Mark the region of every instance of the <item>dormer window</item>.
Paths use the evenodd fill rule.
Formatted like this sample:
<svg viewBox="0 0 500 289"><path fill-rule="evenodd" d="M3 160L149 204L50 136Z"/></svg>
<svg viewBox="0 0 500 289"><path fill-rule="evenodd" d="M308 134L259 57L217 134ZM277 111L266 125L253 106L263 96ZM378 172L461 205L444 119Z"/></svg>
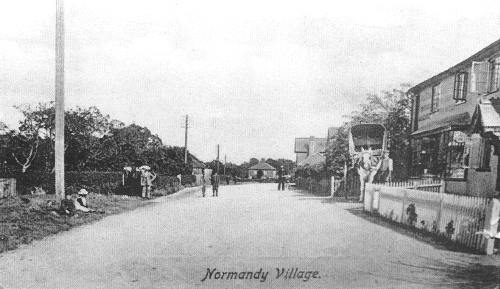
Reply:
<svg viewBox="0 0 500 289"><path fill-rule="evenodd" d="M467 90L467 86L468 76L467 72L460 72L455 75L454 91L453 98L457 104L466 102Z"/></svg>
<svg viewBox="0 0 500 289"><path fill-rule="evenodd" d="M432 87L432 91L431 108L431 112L433 113L439 111L439 107L441 95L441 85L439 84Z"/></svg>

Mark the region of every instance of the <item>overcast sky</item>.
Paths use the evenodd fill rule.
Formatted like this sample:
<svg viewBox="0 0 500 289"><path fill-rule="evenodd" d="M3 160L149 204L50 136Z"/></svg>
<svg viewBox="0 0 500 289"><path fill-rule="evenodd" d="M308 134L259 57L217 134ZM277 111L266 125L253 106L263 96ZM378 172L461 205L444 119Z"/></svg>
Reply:
<svg viewBox="0 0 500 289"><path fill-rule="evenodd" d="M464 59L500 37L500 10L497 1L387 1L229 1L136 1L74 0L66 2L66 103L69 107L94 105L115 119L148 127L170 145L183 145L184 133L181 127L183 115L188 114L192 120L188 145L191 152L206 161L216 157L216 144L220 142L222 155L227 154L228 161L241 162L252 157L293 158L294 137L325 137L328 126L339 126L343 121L342 116L355 109L367 94L394 88L405 82L416 84ZM11 105L53 100L54 96L54 61L55 0L17 0L0 3L0 120L15 128L19 117Z"/></svg>

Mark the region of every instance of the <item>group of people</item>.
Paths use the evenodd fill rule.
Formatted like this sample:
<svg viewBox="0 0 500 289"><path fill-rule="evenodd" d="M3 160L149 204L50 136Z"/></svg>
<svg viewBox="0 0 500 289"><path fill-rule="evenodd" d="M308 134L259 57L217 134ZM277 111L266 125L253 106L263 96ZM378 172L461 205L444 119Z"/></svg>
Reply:
<svg viewBox="0 0 500 289"><path fill-rule="evenodd" d="M213 198L214 197L218 197L218 193L220 182L220 177L217 172L214 172L210 177L210 183L212 187ZM202 196L205 197L206 191L205 179L203 176L202 181ZM229 184L229 181L226 182Z"/></svg>
<svg viewBox="0 0 500 289"><path fill-rule="evenodd" d="M151 198L151 194L153 189L153 181L156 179L157 175L153 172L149 166L142 166L137 168L135 167L125 167L124 169L126 173L125 179L126 185L129 189L131 194L138 194L140 189L140 194L142 198L149 199Z"/></svg>

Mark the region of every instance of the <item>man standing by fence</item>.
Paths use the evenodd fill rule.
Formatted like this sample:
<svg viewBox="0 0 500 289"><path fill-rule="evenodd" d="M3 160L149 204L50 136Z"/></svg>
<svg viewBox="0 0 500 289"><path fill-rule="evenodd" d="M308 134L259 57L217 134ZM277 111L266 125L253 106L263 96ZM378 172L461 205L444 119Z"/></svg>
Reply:
<svg viewBox="0 0 500 289"><path fill-rule="evenodd" d="M216 171L211 177L211 186L212 184L213 197L218 197L218 190L220 181L220 177Z"/></svg>
<svg viewBox="0 0 500 289"><path fill-rule="evenodd" d="M381 162L381 166L378 173L379 175L379 182L387 182L391 181L392 177L393 165L393 161L389 156L389 151L385 150L383 152L383 156Z"/></svg>

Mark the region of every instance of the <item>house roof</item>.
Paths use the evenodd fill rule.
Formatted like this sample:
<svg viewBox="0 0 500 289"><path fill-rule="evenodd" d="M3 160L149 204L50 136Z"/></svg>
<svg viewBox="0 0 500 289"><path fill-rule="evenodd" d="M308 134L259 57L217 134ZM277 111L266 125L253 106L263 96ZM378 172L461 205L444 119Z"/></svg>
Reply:
<svg viewBox="0 0 500 289"><path fill-rule="evenodd" d="M294 152L297 153L308 153L309 151L309 142L314 140L315 144L315 151L311 153L320 152L324 152L326 151L327 143L327 139L325 138L320 138L310 137L308 138L296 138L295 141L295 145Z"/></svg>
<svg viewBox="0 0 500 289"><path fill-rule="evenodd" d="M323 164L326 162L326 158L323 154L319 153L315 153L315 154L309 156L298 164L300 166L308 165L311 166L322 164Z"/></svg>
<svg viewBox="0 0 500 289"><path fill-rule="evenodd" d="M411 134L413 136L418 135L438 133L438 132L445 131L457 128L457 129L461 129L466 127L470 124L471 118L469 113L465 112L457 115L453 115L449 117L447 117L435 122L433 122L429 125L421 127L416 131Z"/></svg>
<svg viewBox="0 0 500 289"><path fill-rule="evenodd" d="M500 135L500 99L491 99L488 101L486 101L477 105L474 113L472 119L472 130L479 130L483 132L491 132L497 135Z"/></svg>
<svg viewBox="0 0 500 289"><path fill-rule="evenodd" d="M407 91L410 93L419 93L423 89L441 81L448 76L454 74L468 66L473 64L471 62L484 60L486 58L491 56L495 53L500 51L500 39L499 39L468 58L457 64L436 75L435 75L411 88Z"/></svg>
<svg viewBox="0 0 500 289"><path fill-rule="evenodd" d="M190 154L192 159L192 164L193 168L206 168L206 165L196 157L194 155Z"/></svg>
<svg viewBox="0 0 500 289"><path fill-rule="evenodd" d="M263 162L261 162L249 168L249 170L275 170L277 169L267 163Z"/></svg>

